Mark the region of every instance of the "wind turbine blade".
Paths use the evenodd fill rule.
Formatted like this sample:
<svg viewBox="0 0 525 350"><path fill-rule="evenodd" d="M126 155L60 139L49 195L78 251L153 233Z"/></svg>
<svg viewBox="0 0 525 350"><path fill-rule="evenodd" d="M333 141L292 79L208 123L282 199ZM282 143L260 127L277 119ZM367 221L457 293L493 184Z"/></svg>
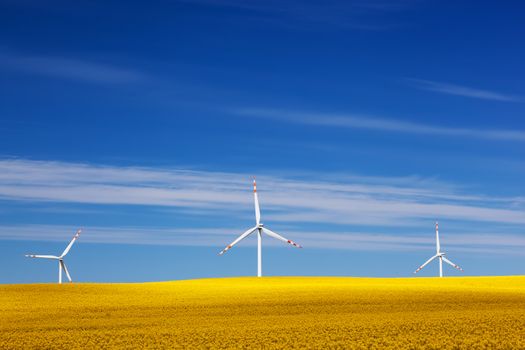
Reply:
<svg viewBox="0 0 525 350"><path fill-rule="evenodd" d="M432 261L439 256L437 255L434 256L429 259L414 272L414 274L418 273L421 270Z"/></svg>
<svg viewBox="0 0 525 350"><path fill-rule="evenodd" d="M48 255L25 255L26 257L35 258L52 259L59 259L59 257L58 256Z"/></svg>
<svg viewBox="0 0 525 350"><path fill-rule="evenodd" d="M70 283L72 282L72 280L67 268L63 260L60 260L60 263L62 268L66 274L67 277Z"/></svg>
<svg viewBox="0 0 525 350"><path fill-rule="evenodd" d="M261 217L259 204L258 197L256 189L256 182L254 177L253 183L254 199L255 207L256 223L257 227L260 223L260 217Z"/></svg>
<svg viewBox="0 0 525 350"><path fill-rule="evenodd" d="M271 237L292 245L298 248L302 248L302 246L272 231L268 229L263 227L262 229L264 233L265 233Z"/></svg>
<svg viewBox="0 0 525 350"><path fill-rule="evenodd" d="M69 251L75 242L78 238L80 234L83 231L80 229L79 228L76 232L76 233L69 244L64 251L60 257L62 257L66 256Z"/></svg>
<svg viewBox="0 0 525 350"><path fill-rule="evenodd" d="M442 259L447 263L457 269L461 271L463 271L463 269L449 260L443 256Z"/></svg>
<svg viewBox="0 0 525 350"><path fill-rule="evenodd" d="M248 236L252 233L258 228L256 227L252 227L254 228L251 228L242 234L235 240L220 252L219 255L221 255L223 254L230 249L236 244Z"/></svg>

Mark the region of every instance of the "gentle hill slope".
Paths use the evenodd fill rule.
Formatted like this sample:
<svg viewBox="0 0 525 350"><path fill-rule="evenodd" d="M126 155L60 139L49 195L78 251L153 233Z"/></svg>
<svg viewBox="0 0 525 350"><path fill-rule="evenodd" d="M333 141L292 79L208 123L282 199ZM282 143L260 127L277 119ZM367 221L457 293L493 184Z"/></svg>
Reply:
<svg viewBox="0 0 525 350"><path fill-rule="evenodd" d="M0 285L0 349L18 348L154 347L283 348L326 348L331 347L358 348L419 347L438 348L525 348L525 276L510 277L422 278L399 278L281 277L208 279L153 283L122 284Z"/></svg>

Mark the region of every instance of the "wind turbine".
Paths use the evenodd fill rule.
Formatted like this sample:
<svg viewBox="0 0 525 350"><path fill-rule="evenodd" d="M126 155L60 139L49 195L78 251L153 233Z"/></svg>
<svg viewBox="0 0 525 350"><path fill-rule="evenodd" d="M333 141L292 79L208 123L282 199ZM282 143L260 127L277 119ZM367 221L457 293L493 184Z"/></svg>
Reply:
<svg viewBox="0 0 525 350"><path fill-rule="evenodd" d="M257 193L256 188L256 182L254 177L253 186L255 209L256 226L249 229L242 234L235 240L218 254L221 255L230 249L236 244L251 234L257 231L258 243L258 265L257 276L260 277L262 276L262 234L264 233L269 236L284 242L292 245L298 248L302 248L300 245L288 239L287 239L265 227L260 221L261 216Z"/></svg>
<svg viewBox="0 0 525 350"><path fill-rule="evenodd" d="M73 282L67 268L63 260L68 253L75 242L78 238L81 232L81 229L77 229L76 233L68 245L60 256L48 255L25 255L26 257L47 259L58 260L58 267L59 271L58 278L58 283L61 284L62 282L62 270L64 271L70 283Z"/></svg>
<svg viewBox="0 0 525 350"><path fill-rule="evenodd" d="M439 277L443 277L443 261L444 261L448 264L461 271L463 271L463 269L449 260L445 257L445 253L441 252L438 227L438 223L437 221L435 225L436 239L436 255L435 255L429 259L414 272L414 274L415 274L421 270L428 264L432 261L437 258L439 258Z"/></svg>

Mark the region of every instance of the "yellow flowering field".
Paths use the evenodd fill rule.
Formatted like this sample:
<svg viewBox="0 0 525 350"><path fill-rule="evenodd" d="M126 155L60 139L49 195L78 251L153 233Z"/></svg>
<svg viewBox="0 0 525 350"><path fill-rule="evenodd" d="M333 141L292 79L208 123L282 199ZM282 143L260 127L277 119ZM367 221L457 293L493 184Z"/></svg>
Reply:
<svg viewBox="0 0 525 350"><path fill-rule="evenodd" d="M288 349L292 348L425 349L445 348L452 349L525 349L525 277L405 278L274 277L187 280L171 282L127 284L0 285L0 349L89 348L241 348Z"/></svg>

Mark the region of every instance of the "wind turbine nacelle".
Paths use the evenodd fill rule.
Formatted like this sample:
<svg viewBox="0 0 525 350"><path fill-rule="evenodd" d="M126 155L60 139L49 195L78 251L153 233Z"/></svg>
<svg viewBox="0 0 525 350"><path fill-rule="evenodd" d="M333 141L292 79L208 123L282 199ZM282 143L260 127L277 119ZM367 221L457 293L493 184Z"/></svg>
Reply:
<svg viewBox="0 0 525 350"><path fill-rule="evenodd" d="M260 228L264 227L264 224L263 223L259 223L258 228Z"/></svg>

